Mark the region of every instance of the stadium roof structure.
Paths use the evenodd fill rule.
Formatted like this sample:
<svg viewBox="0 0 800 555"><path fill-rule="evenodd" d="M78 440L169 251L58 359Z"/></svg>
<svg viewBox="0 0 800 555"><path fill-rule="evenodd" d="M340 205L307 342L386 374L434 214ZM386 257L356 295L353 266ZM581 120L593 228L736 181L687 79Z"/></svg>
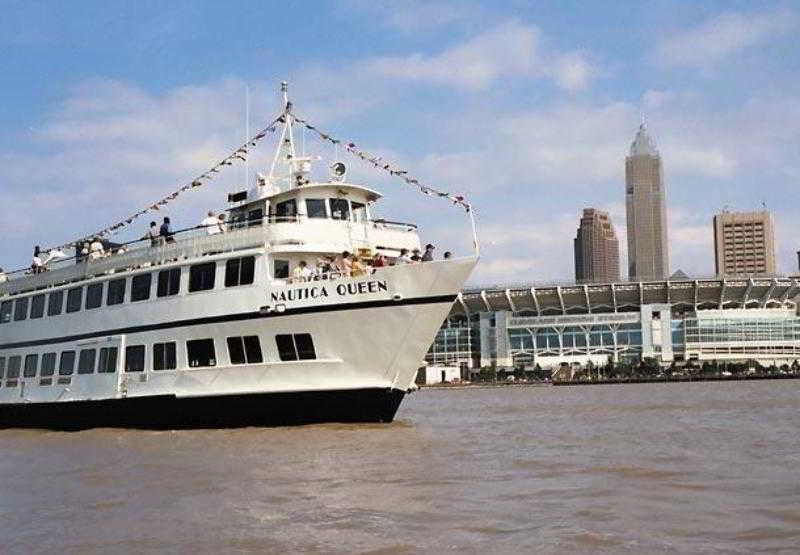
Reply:
<svg viewBox="0 0 800 555"><path fill-rule="evenodd" d="M537 316L639 311L643 304L670 304L675 312L687 312L708 309L743 308L797 308L797 298L800 294L800 277L751 277L747 278L712 278L654 281L556 285L518 285L468 289L459 294L450 316L468 315L480 312L506 311L530 313Z"/></svg>

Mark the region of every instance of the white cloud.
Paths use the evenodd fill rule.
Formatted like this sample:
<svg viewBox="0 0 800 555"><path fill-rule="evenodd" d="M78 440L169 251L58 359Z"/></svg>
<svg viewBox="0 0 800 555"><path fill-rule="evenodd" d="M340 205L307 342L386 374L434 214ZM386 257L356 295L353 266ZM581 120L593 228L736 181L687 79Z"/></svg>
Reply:
<svg viewBox="0 0 800 555"><path fill-rule="evenodd" d="M438 30L456 25L462 25L478 21L483 21L486 15L485 11L481 6L464 1L439 1L405 0L401 2L386 0L358 0L351 3L359 9L368 12L372 17L381 21L387 26L409 35Z"/></svg>
<svg viewBox="0 0 800 555"><path fill-rule="evenodd" d="M659 42L656 46L655 57L658 62L666 66L690 66L705 67L710 66L734 54L785 33L796 27L798 22L797 14L793 11L783 9L759 14L727 13L715 16L696 28L674 35Z"/></svg>
<svg viewBox="0 0 800 555"><path fill-rule="evenodd" d="M557 57L552 67L552 73L557 84L562 88L569 91L574 91L585 89L596 75L597 71L584 54L577 52L573 52Z"/></svg>

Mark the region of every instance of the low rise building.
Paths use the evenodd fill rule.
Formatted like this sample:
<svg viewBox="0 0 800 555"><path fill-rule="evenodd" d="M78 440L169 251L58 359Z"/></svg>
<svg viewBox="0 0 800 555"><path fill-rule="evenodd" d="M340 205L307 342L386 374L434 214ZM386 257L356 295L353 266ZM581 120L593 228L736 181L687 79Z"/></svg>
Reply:
<svg viewBox="0 0 800 555"><path fill-rule="evenodd" d="M797 312L800 278L754 278L743 279L697 279L575 285L556 285L477 289L463 291L425 358L429 363L458 366L463 369L536 367L555 369L564 364L601 365L650 359L664 366L683 361L757 361L762 364L790 364L800 358L800 318Z"/></svg>

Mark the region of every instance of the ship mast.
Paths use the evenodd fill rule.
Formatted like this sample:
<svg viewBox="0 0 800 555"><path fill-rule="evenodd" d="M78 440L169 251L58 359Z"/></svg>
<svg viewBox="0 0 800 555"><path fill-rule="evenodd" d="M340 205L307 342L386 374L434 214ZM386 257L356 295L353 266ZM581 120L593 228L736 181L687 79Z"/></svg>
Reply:
<svg viewBox="0 0 800 555"><path fill-rule="evenodd" d="M298 163L303 163L296 156L295 144L293 134L293 123L292 104L288 98L288 83L284 80L281 84L281 90L283 101L283 126L277 147L272 162L268 178L270 183L274 183L279 179L276 175L276 170L279 160L286 162L288 175L285 177L287 181L287 189L292 187L293 183L293 176L299 172L302 168L298 167Z"/></svg>

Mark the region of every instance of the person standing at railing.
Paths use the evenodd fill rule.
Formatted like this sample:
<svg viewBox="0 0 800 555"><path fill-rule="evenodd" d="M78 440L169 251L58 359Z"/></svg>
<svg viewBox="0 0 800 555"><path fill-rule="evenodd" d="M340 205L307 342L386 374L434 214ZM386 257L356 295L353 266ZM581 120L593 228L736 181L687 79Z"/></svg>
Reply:
<svg viewBox="0 0 800 555"><path fill-rule="evenodd" d="M422 262L426 262L433 261L434 252L433 254L433 252L435 248L432 244L428 244L425 246L425 250L422 256Z"/></svg>
<svg viewBox="0 0 800 555"><path fill-rule="evenodd" d="M41 273L44 269L43 263L41 257L41 253L40 248L37 244L34 249L31 266L31 273L36 274Z"/></svg>
<svg viewBox="0 0 800 555"><path fill-rule="evenodd" d="M174 243L174 235L171 229L171 223L169 217L164 217L163 222L161 226L159 231L159 235L165 243Z"/></svg>
<svg viewBox="0 0 800 555"><path fill-rule="evenodd" d="M151 247L157 247L160 243L160 233L159 228L156 222L152 221L150 225L149 229L147 233L142 239L150 239Z"/></svg>
<svg viewBox="0 0 800 555"><path fill-rule="evenodd" d="M225 233L227 229L226 219L226 215L224 213L220 213L217 219L217 226L220 234L221 233Z"/></svg>
<svg viewBox="0 0 800 555"><path fill-rule="evenodd" d="M2 267L0 267L0 284L5 283L6 283L8 279L6 274Z"/></svg>
<svg viewBox="0 0 800 555"><path fill-rule="evenodd" d="M212 235L220 233L221 231L218 218L213 211L208 211L207 217L202 220L201 225L205 228L207 235Z"/></svg>

